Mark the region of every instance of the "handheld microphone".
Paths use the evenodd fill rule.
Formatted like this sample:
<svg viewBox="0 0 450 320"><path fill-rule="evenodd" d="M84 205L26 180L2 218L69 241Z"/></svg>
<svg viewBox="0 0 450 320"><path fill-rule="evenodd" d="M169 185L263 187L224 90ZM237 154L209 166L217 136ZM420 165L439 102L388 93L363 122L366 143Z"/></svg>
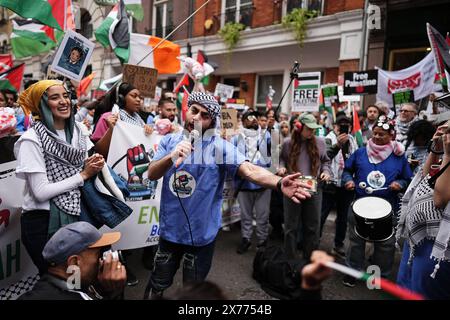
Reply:
<svg viewBox="0 0 450 320"><path fill-rule="evenodd" d="M190 141L191 146L191 150L194 144L195 140L199 138L200 135L198 131L194 129L190 132L188 137L184 136L183 139L185 141ZM181 157L179 157L176 162L175 165L176 169L181 164L184 159Z"/></svg>

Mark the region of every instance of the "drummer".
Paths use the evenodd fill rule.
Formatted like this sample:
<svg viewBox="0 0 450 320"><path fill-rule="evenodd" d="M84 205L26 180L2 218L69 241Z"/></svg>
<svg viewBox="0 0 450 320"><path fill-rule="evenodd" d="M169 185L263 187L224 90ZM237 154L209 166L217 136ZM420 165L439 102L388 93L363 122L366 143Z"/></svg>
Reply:
<svg viewBox="0 0 450 320"><path fill-rule="evenodd" d="M382 198L390 202L395 214L398 203L398 193L405 190L412 176L411 170L406 159L403 145L394 140L395 135L394 126L386 117L381 116L373 127L373 136L368 142L366 147L361 147L346 160L342 180L347 190L355 190L356 199L369 196ZM374 242L374 252L370 264L379 265L382 277L388 277L391 273L394 260L395 246L395 237L391 236L387 241ZM356 235L354 228L354 219L350 207L349 220L349 238L350 242L347 255L347 263L350 267L360 270L364 269L366 241ZM354 287L356 279L346 276L343 281L344 285ZM393 222L397 221L396 217Z"/></svg>

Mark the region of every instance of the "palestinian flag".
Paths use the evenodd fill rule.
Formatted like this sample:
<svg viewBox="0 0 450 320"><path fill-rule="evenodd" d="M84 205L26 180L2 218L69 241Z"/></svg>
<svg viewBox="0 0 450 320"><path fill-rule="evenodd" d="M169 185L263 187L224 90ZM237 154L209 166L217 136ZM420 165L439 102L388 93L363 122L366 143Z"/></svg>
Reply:
<svg viewBox="0 0 450 320"><path fill-rule="evenodd" d="M12 68L13 64L13 62L12 55L8 54L0 54L0 73L3 72L4 72Z"/></svg>
<svg viewBox="0 0 450 320"><path fill-rule="evenodd" d="M31 56L35 56L49 51L56 46L58 41L63 37L64 33L61 31L53 29L47 26L30 21L22 20L12 20L13 29L10 36L12 51L15 58L18 59Z"/></svg>
<svg viewBox="0 0 450 320"><path fill-rule="evenodd" d="M129 20L122 0L118 4L116 4L106 18L95 32L96 39L105 47L111 46L119 60L123 63L128 62L129 55L130 39Z"/></svg>
<svg viewBox="0 0 450 320"><path fill-rule="evenodd" d="M35 19L43 24L62 31L70 29L74 31L75 27L74 18L72 12L72 0L42 0L38 1L34 0L0 0L0 6L10 9L22 17Z"/></svg>
<svg viewBox="0 0 450 320"><path fill-rule="evenodd" d="M23 63L10 69L0 74L0 90L7 89L13 90L13 91L17 92L21 91L20 90L24 74L25 64Z"/></svg>
<svg viewBox="0 0 450 320"><path fill-rule="evenodd" d="M208 58L204 52L205 51L199 50L198 49L197 57L197 61L201 64L208 63ZM210 80L209 75L204 77L200 80L204 86L206 86L208 85Z"/></svg>
<svg viewBox="0 0 450 320"><path fill-rule="evenodd" d="M359 147L363 146L364 143L363 142L362 131L360 127L360 123L357 111L356 110L354 104L352 108L353 116L353 126L352 124L353 129L352 133L354 135Z"/></svg>
<svg viewBox="0 0 450 320"><path fill-rule="evenodd" d="M442 35L434 28L427 22L427 32L430 44L433 50L431 51L435 54L435 59L439 75L439 79L445 90L448 85L448 80L445 76L446 72L450 72L450 49L449 45Z"/></svg>
<svg viewBox="0 0 450 320"><path fill-rule="evenodd" d="M91 74L81 80L77 89L77 97L80 98L83 96L87 96L89 91L92 84L92 81L95 75L95 72L92 72Z"/></svg>

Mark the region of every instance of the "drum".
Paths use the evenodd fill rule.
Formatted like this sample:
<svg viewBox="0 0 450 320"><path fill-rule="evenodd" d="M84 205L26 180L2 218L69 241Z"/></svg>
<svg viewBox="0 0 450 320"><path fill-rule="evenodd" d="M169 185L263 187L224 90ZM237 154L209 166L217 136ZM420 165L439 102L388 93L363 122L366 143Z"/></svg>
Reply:
<svg viewBox="0 0 450 320"><path fill-rule="evenodd" d="M367 241L384 241L390 238L394 234L393 221L393 212L391 204L387 201L378 197L364 197L353 202L352 207L355 223L354 229L356 234L363 239Z"/></svg>

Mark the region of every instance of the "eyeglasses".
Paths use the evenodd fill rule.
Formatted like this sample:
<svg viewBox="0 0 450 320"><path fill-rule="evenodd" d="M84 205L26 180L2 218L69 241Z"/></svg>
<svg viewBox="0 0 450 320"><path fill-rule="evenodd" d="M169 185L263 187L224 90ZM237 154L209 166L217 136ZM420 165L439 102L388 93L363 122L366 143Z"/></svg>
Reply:
<svg viewBox="0 0 450 320"><path fill-rule="evenodd" d="M210 120L211 118L208 112L202 111L201 111L194 106L192 106L190 110L193 115L197 115L199 112L201 117L203 120Z"/></svg>
<svg viewBox="0 0 450 320"><path fill-rule="evenodd" d="M258 120L257 119L254 115L250 115L247 117L247 120L252 121Z"/></svg>
<svg viewBox="0 0 450 320"><path fill-rule="evenodd" d="M402 109L401 111L400 109L400 113L402 113L413 112L414 114L414 111Z"/></svg>

